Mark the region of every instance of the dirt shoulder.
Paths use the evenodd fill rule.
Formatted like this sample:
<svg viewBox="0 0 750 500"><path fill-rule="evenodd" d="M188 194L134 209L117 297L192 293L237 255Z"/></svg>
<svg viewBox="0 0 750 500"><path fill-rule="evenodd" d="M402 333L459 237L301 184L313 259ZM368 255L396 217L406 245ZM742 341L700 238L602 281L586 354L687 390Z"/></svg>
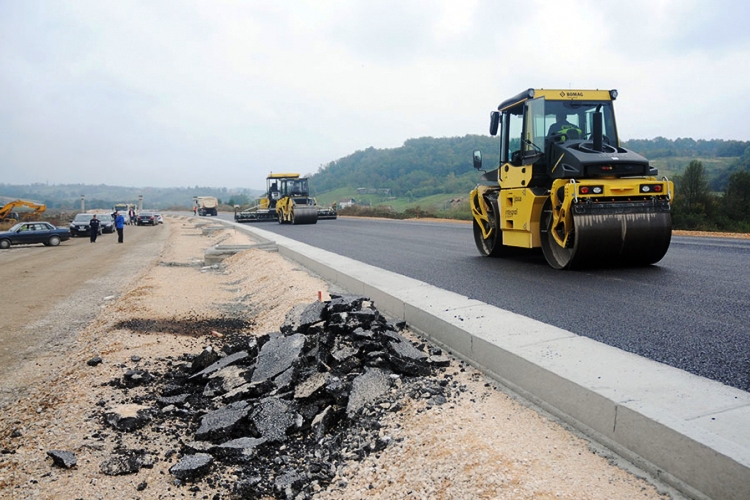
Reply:
<svg viewBox="0 0 750 500"><path fill-rule="evenodd" d="M0 492L4 498L226 498L236 471L226 470L223 483L203 481L176 486L168 469L179 460L180 445L165 429L153 428L142 434L122 437L102 429L102 409L133 402L136 392L116 391L110 383L133 368L156 369L216 343L226 329L241 326L249 336L277 331L290 307L315 301L320 291L326 300L330 285L276 253L250 249L227 259L218 268L201 266L204 249L216 244L251 244L248 237L231 229L204 232L206 220L176 217L165 220L165 237L154 260L123 283L115 298L107 300L100 296L79 299L89 304L94 299L103 306L95 320L73 331L70 343L25 362L18 370L28 374L44 364L40 375L29 378L20 400L6 406L0 418ZM461 387L445 405L428 405L428 397L404 400L402 411L391 413L380 432L393 437L391 446L360 461L339 465L336 480L315 498L467 498L603 499L666 498L638 472L621 469L618 458L497 388L474 369L453 359L445 370ZM119 447L139 447L152 449L157 458L153 466L128 475L108 476L99 467ZM54 466L46 451L64 450L76 453L77 465L70 470ZM86 362L97 355L104 361L93 367Z"/></svg>

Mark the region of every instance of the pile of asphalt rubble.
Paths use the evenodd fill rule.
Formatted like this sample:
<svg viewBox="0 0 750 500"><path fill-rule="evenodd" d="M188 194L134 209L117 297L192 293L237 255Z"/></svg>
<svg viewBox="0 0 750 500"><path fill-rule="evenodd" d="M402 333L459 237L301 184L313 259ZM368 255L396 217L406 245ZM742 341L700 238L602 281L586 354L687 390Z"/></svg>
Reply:
<svg viewBox="0 0 750 500"><path fill-rule="evenodd" d="M144 449L119 448L100 466L102 473L114 475L135 473L161 459L159 451L148 451L147 431L173 435L175 447L162 455L175 464L169 469L173 483L199 493L201 482L227 491L227 495L245 498L269 497L303 499L313 497L316 492L346 484L331 483L348 460L360 460L387 447L393 441L380 421L387 413L400 411L408 398L427 400L427 408L444 404L452 392L461 390L448 374L438 375L450 362L439 349L413 343L400 334L405 324L387 321L366 297L333 295L331 300L291 309L279 331L259 336L239 334L227 335L219 341L224 345L205 348L202 352L164 360L165 373L133 368L110 384L126 392L128 404L108 408L104 401L100 402L104 433L144 433ZM58 465L69 467L76 459L66 452L52 451L50 455ZM144 491L148 485L143 481L137 488Z"/></svg>

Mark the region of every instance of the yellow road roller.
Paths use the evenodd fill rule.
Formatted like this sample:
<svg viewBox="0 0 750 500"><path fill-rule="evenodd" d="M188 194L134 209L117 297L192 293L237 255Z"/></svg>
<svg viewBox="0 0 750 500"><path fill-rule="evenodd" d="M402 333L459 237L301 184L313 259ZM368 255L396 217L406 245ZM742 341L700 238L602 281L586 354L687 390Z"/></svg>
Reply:
<svg viewBox="0 0 750 500"><path fill-rule="evenodd" d="M482 151L473 152L473 166L484 173L470 196L475 244L482 255L493 257L507 256L521 249L541 248L547 262L555 269L572 269L596 266L640 266L654 264L665 256L671 241L671 202L674 196L674 184L663 176L642 156L621 146L617 131L613 104L617 96L617 90L572 90L528 89L504 101L490 115L490 135L500 137L500 156L496 169L483 170Z"/></svg>

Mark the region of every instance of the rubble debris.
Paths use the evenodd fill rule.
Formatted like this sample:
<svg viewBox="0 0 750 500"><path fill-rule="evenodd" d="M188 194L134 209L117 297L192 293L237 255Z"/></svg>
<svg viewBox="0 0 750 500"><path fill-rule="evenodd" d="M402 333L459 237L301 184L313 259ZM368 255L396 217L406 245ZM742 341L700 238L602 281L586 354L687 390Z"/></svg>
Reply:
<svg viewBox="0 0 750 500"><path fill-rule="evenodd" d="M154 378L152 374L145 370L136 369L134 370L127 370L123 376L121 382L125 387L130 388L148 384L152 382Z"/></svg>
<svg viewBox="0 0 750 500"><path fill-rule="evenodd" d="M241 351L219 359L218 360L199 372L193 375L191 378L204 377L244 359L248 357L249 353L246 351Z"/></svg>
<svg viewBox="0 0 750 500"><path fill-rule="evenodd" d="M238 428L251 409L249 405L246 401L238 401L222 407L203 416L201 420L201 425L195 434L195 438L200 441L215 441L232 437L236 428Z"/></svg>
<svg viewBox="0 0 750 500"><path fill-rule="evenodd" d="M102 363L103 361L101 357L99 356L95 356L88 360L87 363L88 366L96 366Z"/></svg>
<svg viewBox="0 0 750 500"><path fill-rule="evenodd" d="M152 415L151 408L146 406L135 404L127 404L113 407L104 414L104 421L112 427L123 432L131 432L143 427L152 419Z"/></svg>
<svg viewBox="0 0 750 500"><path fill-rule="evenodd" d="M133 403L104 411L104 422L121 432L137 432L146 425L170 430L179 444L178 463L169 469L177 485L204 480L231 488L231 494L244 498L309 498L329 485L347 460L359 460L388 446L393 441L380 422L387 413L400 411L408 398L425 401L428 407L445 403L450 395L447 379L438 384L432 376L446 362L440 350L413 344L400 333L406 325L387 321L368 298L355 295L332 295L330 300L293 308L278 331L256 336L240 333L208 338L214 344L196 355L185 354L178 362L168 361L163 374L151 373L151 383L129 387L124 378L120 387ZM131 470L139 467L138 459L122 460L135 455L120 452L111 459L110 470ZM220 471L230 468L238 480L230 482L219 481ZM134 369L132 375L146 376Z"/></svg>
<svg viewBox="0 0 750 500"><path fill-rule="evenodd" d="M156 460L154 456L141 449L137 450L120 449L115 451L111 457L100 464L100 470L106 475L114 476L132 474L139 472L141 468L152 468Z"/></svg>
<svg viewBox="0 0 750 500"><path fill-rule="evenodd" d="M209 471L214 460L212 456L206 453L198 453L193 455L186 455L175 465L169 469L169 472L179 479L186 481L194 480L204 475Z"/></svg>
<svg viewBox="0 0 750 500"><path fill-rule="evenodd" d="M47 455L52 458L54 465L62 468L69 469L77 465L77 461L74 453L68 451L58 450L51 450L47 451Z"/></svg>

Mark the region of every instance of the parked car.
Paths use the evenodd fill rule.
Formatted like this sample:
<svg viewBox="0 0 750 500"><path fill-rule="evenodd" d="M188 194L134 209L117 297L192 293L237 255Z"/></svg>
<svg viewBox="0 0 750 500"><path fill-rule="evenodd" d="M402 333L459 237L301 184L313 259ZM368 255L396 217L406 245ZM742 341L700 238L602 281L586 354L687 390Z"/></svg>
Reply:
<svg viewBox="0 0 750 500"><path fill-rule="evenodd" d="M158 223L156 215L154 212L140 212L137 217L137 226L146 225L151 225L156 226Z"/></svg>
<svg viewBox="0 0 750 500"><path fill-rule="evenodd" d="M12 245L37 244L41 243L47 246L58 246L60 242L70 239L71 235L69 229L59 228L47 222L21 222L11 227L8 231L0 232L0 249L7 249Z"/></svg>
<svg viewBox="0 0 750 500"><path fill-rule="evenodd" d="M158 224L163 224L163 218L162 214L158 213L156 213L157 220Z"/></svg>
<svg viewBox="0 0 750 500"><path fill-rule="evenodd" d="M114 219L112 214L97 214L97 216L100 220L100 231L102 234L107 233L114 233L115 231Z"/></svg>
<svg viewBox="0 0 750 500"><path fill-rule="evenodd" d="M90 228L89 223L92 218L94 214L84 213L78 213L74 218L70 225L70 233L72 237L79 236L90 236ZM100 224L99 230L99 234L102 234L102 227ZM99 218L99 214L97 214L97 218Z"/></svg>

